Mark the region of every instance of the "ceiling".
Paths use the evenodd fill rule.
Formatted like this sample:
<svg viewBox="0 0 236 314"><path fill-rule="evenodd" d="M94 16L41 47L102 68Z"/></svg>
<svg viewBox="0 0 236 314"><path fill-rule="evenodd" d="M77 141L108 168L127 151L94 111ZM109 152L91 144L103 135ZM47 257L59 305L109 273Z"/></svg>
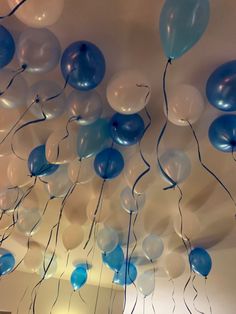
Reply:
<svg viewBox="0 0 236 314"><path fill-rule="evenodd" d="M66 0L63 14L57 23L50 28L58 38L63 48L72 42L78 40L88 40L100 47L106 57L107 69L105 79L98 88L104 100L105 115L111 114L105 95L106 85L113 74L122 69L136 68L146 74L152 85L152 94L148 109L152 118L152 124L142 142L142 150L146 158L152 165L151 171L139 186L140 191L146 189L146 207L139 213L135 228L135 232L138 238L138 245L134 255L139 257L139 268L149 267L143 257L140 245L144 237L150 233L156 233L163 237L165 248L164 254L176 250L184 253L181 240L174 230L172 222L178 211L178 190L163 191L165 184L157 170L155 152L156 141L164 122L162 88L162 78L165 60L160 43L158 29L159 14L164 1L148 0L112 1L104 0L96 1ZM168 148L177 148L186 151L192 161L192 173L182 186L184 196L182 204L183 210L193 212L200 221L200 232L191 240L195 243L211 250L234 249L235 222L233 218L235 210L229 197L216 181L202 168L198 160L196 145L189 127L179 127L169 124L161 148L162 152ZM177 84L186 83L194 85L204 94L204 88L207 78L218 65L235 58L236 45L235 28L235 1L213 0L211 4L211 15L209 27L198 44L170 67L167 78L168 90L174 89ZM223 181L236 197L234 177L231 172L236 166L230 155L220 153L211 147L207 137L208 128L212 120L220 113L206 102L206 110L198 123L194 125L200 142L203 160ZM128 214L120 208L119 194L122 188L127 185L124 174L111 182L106 182L104 197L104 210L109 210L109 217L105 222L119 231L124 242L127 236L128 222ZM62 128L66 121L66 116L54 121L45 122L19 135L16 142L16 149L25 159L34 146L44 142L53 130ZM70 199L69 206L72 212L77 211L85 233L86 240L91 222L87 221L86 212L87 203L91 206L91 197L98 198L101 182L97 177L85 185L78 185ZM47 243L50 230L58 218L60 202L54 200L50 202L39 232L32 238L43 246ZM4 242L4 247L11 249L20 261L26 251L27 238L15 230L10 238ZM43 209L48 198L44 186L40 182L25 202L31 205ZM101 256L97 247L94 256L89 255L89 261L93 266L88 280L92 284L98 284L101 266ZM65 278L69 278L74 264L86 260L88 252L83 250L83 244L71 253L70 262L66 270ZM2 22L17 38L26 27L13 17ZM66 253L60 237L56 252L58 259L57 277L65 269ZM140 170L144 167L138 153L137 146L123 150L127 164L130 157ZM0 161L2 174L11 152L9 143L1 147L3 156ZM113 273L104 268L101 285L110 286ZM63 86L63 81L58 68L44 77L56 80ZM68 217L63 214L60 233L69 225ZM24 74L30 86L37 78L32 75ZM8 11L6 1L2 1L0 15ZM159 272L156 274L162 276L163 258L158 262ZM10 67L17 68L16 59ZM19 269L27 271L22 264ZM6 181L3 174L0 182ZM55 246L53 240L50 249Z"/></svg>

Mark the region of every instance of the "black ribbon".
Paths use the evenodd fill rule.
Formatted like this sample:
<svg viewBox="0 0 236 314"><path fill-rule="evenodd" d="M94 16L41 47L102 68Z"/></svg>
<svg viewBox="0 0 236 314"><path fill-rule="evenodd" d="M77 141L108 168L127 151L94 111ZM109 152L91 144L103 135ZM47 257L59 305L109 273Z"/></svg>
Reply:
<svg viewBox="0 0 236 314"><path fill-rule="evenodd" d="M201 311L197 308L195 303L198 296L198 291L196 287L194 282L196 278L196 274L194 274L192 278L192 286L195 292L195 295L193 300L193 304L194 308L197 312L201 314L205 314L205 313Z"/></svg>
<svg viewBox="0 0 236 314"><path fill-rule="evenodd" d="M17 4L8 14L4 16L0 16L0 19L4 19L11 16L24 4L27 0L23 0Z"/></svg>
<svg viewBox="0 0 236 314"><path fill-rule="evenodd" d="M175 284L173 279L171 278L170 280L172 284L172 293L171 297L172 295L173 306L172 310L172 314L174 313L176 308L175 293Z"/></svg>

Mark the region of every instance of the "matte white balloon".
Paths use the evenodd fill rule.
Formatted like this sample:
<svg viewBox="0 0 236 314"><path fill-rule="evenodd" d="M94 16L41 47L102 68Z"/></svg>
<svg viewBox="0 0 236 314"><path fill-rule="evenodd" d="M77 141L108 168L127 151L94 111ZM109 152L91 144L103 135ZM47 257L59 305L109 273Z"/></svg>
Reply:
<svg viewBox="0 0 236 314"><path fill-rule="evenodd" d="M155 288L155 281L154 272L151 270L147 270L149 271L146 271L139 276L137 282L137 286L140 292L146 297L153 293L153 292Z"/></svg>
<svg viewBox="0 0 236 314"><path fill-rule="evenodd" d="M104 252L110 252L114 250L117 245L119 241L119 238L117 233L114 229L110 228L107 227L100 230L97 235L97 244L101 251Z"/></svg>
<svg viewBox="0 0 236 314"><path fill-rule="evenodd" d="M169 277L169 278L173 279L177 278L183 274L185 270L185 262L182 256L178 253L170 253L165 257L164 262L164 267L166 272Z"/></svg>
<svg viewBox="0 0 236 314"><path fill-rule="evenodd" d="M135 197L133 197L132 191L129 187L125 187L127 188L123 189L120 195L121 204L122 208L128 212L129 213L135 213L139 211L144 207L145 203L145 194L138 194L134 192Z"/></svg>
<svg viewBox="0 0 236 314"><path fill-rule="evenodd" d="M67 251L72 250L78 247L83 241L84 237L84 233L82 228L80 224L76 223L74 223L66 228L63 233L62 236L62 238L63 244Z"/></svg>
<svg viewBox="0 0 236 314"><path fill-rule="evenodd" d="M162 240L159 236L152 234L150 234L144 239L142 244L142 248L146 256L150 261L154 261L158 259L162 254L164 250L164 245Z"/></svg>
<svg viewBox="0 0 236 314"><path fill-rule="evenodd" d="M35 208L31 209L20 208L18 212L18 219L16 225L18 230L22 233L28 236L32 236L33 235L39 230L42 218L40 213L37 208L36 210Z"/></svg>

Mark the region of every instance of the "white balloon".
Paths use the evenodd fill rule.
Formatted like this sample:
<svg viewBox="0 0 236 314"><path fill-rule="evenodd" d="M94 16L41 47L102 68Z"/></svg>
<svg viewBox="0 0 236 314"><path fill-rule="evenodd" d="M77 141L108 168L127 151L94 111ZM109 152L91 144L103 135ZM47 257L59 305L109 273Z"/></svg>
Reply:
<svg viewBox="0 0 236 314"><path fill-rule="evenodd" d="M164 245L162 240L159 236L152 234L150 234L144 239L142 244L142 248L146 256L150 261L154 261L158 259L162 254L164 250Z"/></svg>
<svg viewBox="0 0 236 314"><path fill-rule="evenodd" d="M81 161L77 158L69 164L68 169L68 175L71 181L74 183L84 184L87 183L93 179L95 175L94 166L93 168L94 158L92 157L88 158L86 158Z"/></svg>
<svg viewBox="0 0 236 314"><path fill-rule="evenodd" d="M123 114L131 114L136 113L142 110L146 106L149 101L151 94L151 89L150 84L145 76L137 70L126 70L120 72L113 76L108 84L107 89L107 98L110 105L114 110Z"/></svg>
<svg viewBox="0 0 236 314"><path fill-rule="evenodd" d="M6 188L0 190L0 211L6 212L10 212L14 211L14 207L16 204L19 197L19 194L20 192L18 188Z"/></svg>
<svg viewBox="0 0 236 314"><path fill-rule="evenodd" d="M0 220L0 229L1 231L5 230L11 225L13 221L13 217L12 214L10 214L6 212L7 213L4 213Z"/></svg>
<svg viewBox="0 0 236 314"><path fill-rule="evenodd" d="M23 187L24 186L30 183L33 179L31 178L27 163L27 162L19 158L14 155L12 155L9 162L7 170L7 175L10 182L13 186Z"/></svg>
<svg viewBox="0 0 236 314"><path fill-rule="evenodd" d="M24 264L26 268L32 272L37 272L42 264L43 260L43 254L41 246L36 242L30 242L30 244L29 249L24 258Z"/></svg>
<svg viewBox="0 0 236 314"><path fill-rule="evenodd" d="M113 251L118 244L119 240L118 234L117 233L114 229L106 227L100 230L97 235L97 244L101 251L104 252L109 252Z"/></svg>
<svg viewBox="0 0 236 314"><path fill-rule="evenodd" d="M198 235L199 236L201 229L201 225L200 221L196 215L196 214L187 211L183 211L182 214L182 233L181 230L181 219L180 215L175 216L173 222L174 229L176 233L177 233L179 237L183 237L184 240L190 239L191 240L195 239Z"/></svg>
<svg viewBox="0 0 236 314"><path fill-rule="evenodd" d="M63 244L67 251L72 250L78 247L83 241L84 237L84 233L82 227L78 223L74 223L66 228L63 233L62 236L62 238Z"/></svg>
<svg viewBox="0 0 236 314"><path fill-rule="evenodd" d="M35 208L31 209L20 208L18 212L18 219L16 225L18 230L22 233L28 236L32 236L33 235L39 230L42 218L40 213L37 208L36 210Z"/></svg>
<svg viewBox="0 0 236 314"><path fill-rule="evenodd" d="M8 109L1 107L0 108L0 132L4 134L1 134L0 142L1 142L5 135L4 133L7 131L9 131L19 118L20 114L18 110L19 109L11 109L11 111ZM1 151L2 149L2 144L0 144L1 146Z"/></svg>
<svg viewBox="0 0 236 314"><path fill-rule="evenodd" d="M137 286L140 292L146 297L153 293L153 292L155 288L155 280L154 271L150 270L149 270L147 271L146 271L139 276L137 282Z"/></svg>
<svg viewBox="0 0 236 314"><path fill-rule="evenodd" d="M95 218L95 222L100 223L102 222L105 223L111 214L112 212L110 209L111 205L110 201L106 199L104 199L100 205L98 212ZM86 210L87 218L91 221L93 221L94 217L94 212L95 212L98 200L98 198L96 197L91 197L89 201Z"/></svg>
<svg viewBox="0 0 236 314"><path fill-rule="evenodd" d="M145 194L138 194L134 192L135 197L133 197L132 191L129 187L125 187L127 188L123 189L120 195L121 204L122 208L128 212L129 213L135 213L143 208L145 203Z"/></svg>
<svg viewBox="0 0 236 314"><path fill-rule="evenodd" d="M45 185L48 192L50 196L52 196L60 198L65 197L67 193L71 187L73 183L70 180L68 176L68 172L67 165L60 165L56 172L51 175L46 177L44 181L47 182Z"/></svg>
<svg viewBox="0 0 236 314"><path fill-rule="evenodd" d="M165 257L164 262L164 267L166 272L169 277L169 278L174 279L180 276L184 273L185 269L185 262L182 256L178 253L170 253Z"/></svg>
<svg viewBox="0 0 236 314"><path fill-rule="evenodd" d="M54 255L50 253L46 253L44 257L43 261L40 268L39 267L38 273L42 279L43 278L48 279L52 277L56 274L57 268L57 259L56 255L52 256Z"/></svg>

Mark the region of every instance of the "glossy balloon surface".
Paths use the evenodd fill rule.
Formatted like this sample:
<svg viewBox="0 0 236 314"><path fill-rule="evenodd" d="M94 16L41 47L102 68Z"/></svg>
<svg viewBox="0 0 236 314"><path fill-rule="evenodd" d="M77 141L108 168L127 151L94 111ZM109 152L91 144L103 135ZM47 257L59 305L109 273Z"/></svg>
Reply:
<svg viewBox="0 0 236 314"><path fill-rule="evenodd" d="M8 273L12 271L15 265L15 259L13 255L9 252L8 252L4 254L0 257L0 276L6 275Z"/></svg>
<svg viewBox="0 0 236 314"><path fill-rule="evenodd" d="M102 259L104 264L111 269L116 272L118 272L121 268L123 264L124 260L124 254L121 246L119 245L117 245L115 249L113 251L104 253L102 255Z"/></svg>
<svg viewBox="0 0 236 314"><path fill-rule="evenodd" d="M87 272L85 268L80 266L77 266L74 270L71 275L70 281L72 286L74 290L77 290L84 286L87 280Z"/></svg>
<svg viewBox="0 0 236 314"><path fill-rule="evenodd" d="M189 255L189 260L192 270L196 273L205 277L207 277L211 270L212 266L212 262L211 258L209 254L205 249L201 248L196 248L192 250Z"/></svg>
<svg viewBox="0 0 236 314"><path fill-rule="evenodd" d="M121 268L118 272L114 274L113 281L116 284L124 286L125 284L127 285L131 285L136 279L137 275L137 271L136 267L133 263L129 262L127 262L127 267L125 260Z"/></svg>
<svg viewBox="0 0 236 314"><path fill-rule="evenodd" d="M10 63L13 58L15 51L15 43L13 38L11 34L4 26L0 25L0 69L6 66L6 65Z"/></svg>

